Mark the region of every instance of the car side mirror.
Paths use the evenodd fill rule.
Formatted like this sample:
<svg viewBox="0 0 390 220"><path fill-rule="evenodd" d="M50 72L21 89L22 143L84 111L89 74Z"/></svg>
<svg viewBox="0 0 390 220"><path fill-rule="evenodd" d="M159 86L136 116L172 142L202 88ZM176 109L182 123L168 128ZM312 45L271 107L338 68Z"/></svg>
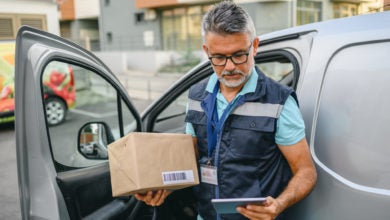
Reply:
<svg viewBox="0 0 390 220"><path fill-rule="evenodd" d="M108 153L107 148L108 144L112 143L114 140L110 127L106 123L102 122L91 122L86 124L79 130L78 141L78 150L85 158L90 159L96 159L101 160L108 159Z"/></svg>

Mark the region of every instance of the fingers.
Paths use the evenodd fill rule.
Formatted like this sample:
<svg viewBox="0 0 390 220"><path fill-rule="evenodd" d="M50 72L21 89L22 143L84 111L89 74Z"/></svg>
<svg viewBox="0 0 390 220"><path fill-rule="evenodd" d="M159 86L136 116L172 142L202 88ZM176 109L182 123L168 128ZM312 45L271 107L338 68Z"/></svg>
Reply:
<svg viewBox="0 0 390 220"><path fill-rule="evenodd" d="M153 206L159 206L164 203L165 198L172 192L165 190L160 190L156 191L149 191L145 194L140 194L138 193L134 195L136 199L140 200L144 202L148 205Z"/></svg>
<svg viewBox="0 0 390 220"><path fill-rule="evenodd" d="M162 205L165 199L169 194L170 193L166 190L161 190L157 191L157 192L154 198L155 199L152 199L151 205L154 206L158 206Z"/></svg>
<svg viewBox="0 0 390 220"><path fill-rule="evenodd" d="M261 205L248 205L245 207L237 207L237 211L246 217L252 220L272 220L276 218L279 213L277 212L278 208L278 204L275 199L271 197L267 197L267 200Z"/></svg>
<svg viewBox="0 0 390 220"><path fill-rule="evenodd" d="M262 204L267 207L273 205L275 202L276 204L276 202L275 198L269 196L265 199L267 200Z"/></svg>
<svg viewBox="0 0 390 220"><path fill-rule="evenodd" d="M150 203L151 199L152 201L153 192L151 191L146 192L148 193L143 194L137 193L134 195L136 199L144 202L147 204Z"/></svg>
<svg viewBox="0 0 390 220"><path fill-rule="evenodd" d="M162 204L165 198L163 196L164 192L163 194L163 190L159 190L156 192L155 193L152 198L149 205L154 206L158 206Z"/></svg>

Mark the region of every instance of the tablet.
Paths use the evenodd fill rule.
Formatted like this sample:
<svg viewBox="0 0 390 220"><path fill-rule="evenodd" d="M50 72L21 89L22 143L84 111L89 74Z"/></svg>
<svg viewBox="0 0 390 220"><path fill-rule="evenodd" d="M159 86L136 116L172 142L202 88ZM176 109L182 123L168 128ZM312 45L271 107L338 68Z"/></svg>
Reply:
<svg viewBox="0 0 390 220"><path fill-rule="evenodd" d="M213 199L211 200L216 210L219 214L232 213L237 213L236 208L238 206L245 206L249 204L255 204L259 205L263 204L266 200L266 198L261 197L259 198L233 198L217 199Z"/></svg>

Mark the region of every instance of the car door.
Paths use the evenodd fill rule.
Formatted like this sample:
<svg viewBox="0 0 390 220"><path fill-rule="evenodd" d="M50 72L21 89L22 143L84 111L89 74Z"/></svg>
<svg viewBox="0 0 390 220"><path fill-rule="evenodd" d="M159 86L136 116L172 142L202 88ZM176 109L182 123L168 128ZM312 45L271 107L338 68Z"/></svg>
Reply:
<svg viewBox="0 0 390 220"><path fill-rule="evenodd" d="M141 119L130 100L125 88L120 84L118 80L100 60L79 46L51 34L27 27L22 27L18 33L16 47L16 65L15 76L16 98L15 124L17 152L17 162L19 182L21 211L23 219L37 218L45 219L138 219L147 218L149 210L130 197L112 198L111 189L107 155L103 161L104 152L99 152L96 143L104 143L108 144L130 132L141 131ZM72 68L74 77L68 80L74 80L76 105L72 109L68 106L69 113L64 123L50 127L45 115L53 113L51 109L59 107L46 108L45 82L56 83L63 89L68 90L63 95L67 95L72 88L65 87L70 83L62 82L61 78L52 79L44 74L54 63L63 64L61 68L53 69L59 74L50 74L58 76ZM88 134L88 129L93 132L104 139L94 140ZM66 99L58 99L61 103L66 104Z"/></svg>

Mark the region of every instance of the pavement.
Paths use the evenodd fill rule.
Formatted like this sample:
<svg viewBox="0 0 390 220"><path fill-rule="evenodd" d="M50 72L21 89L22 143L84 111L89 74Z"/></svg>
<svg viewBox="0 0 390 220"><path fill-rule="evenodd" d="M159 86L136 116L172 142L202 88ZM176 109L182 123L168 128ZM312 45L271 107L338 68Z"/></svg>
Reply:
<svg viewBox="0 0 390 220"><path fill-rule="evenodd" d="M21 219L19 199L19 193L17 176L16 159L16 152L15 135L13 123L8 124L0 125L0 178L1 176L0 185L0 220L16 220Z"/></svg>

